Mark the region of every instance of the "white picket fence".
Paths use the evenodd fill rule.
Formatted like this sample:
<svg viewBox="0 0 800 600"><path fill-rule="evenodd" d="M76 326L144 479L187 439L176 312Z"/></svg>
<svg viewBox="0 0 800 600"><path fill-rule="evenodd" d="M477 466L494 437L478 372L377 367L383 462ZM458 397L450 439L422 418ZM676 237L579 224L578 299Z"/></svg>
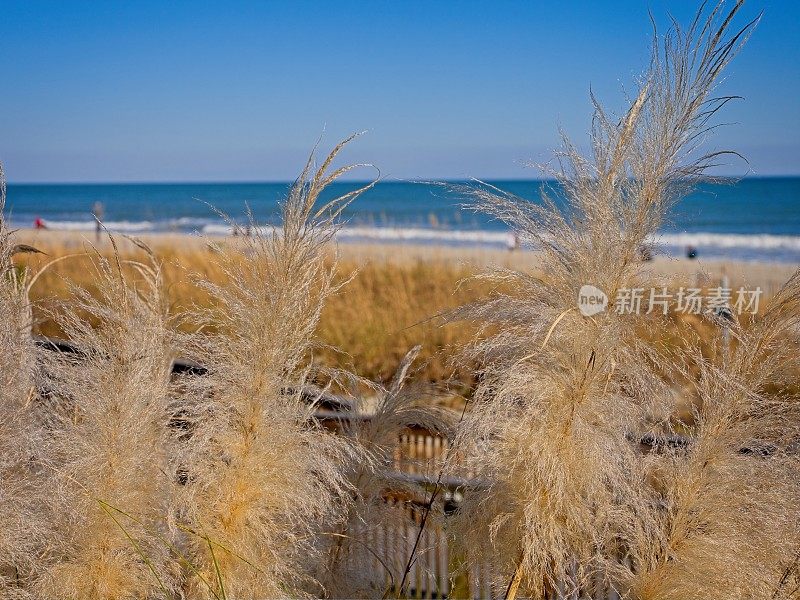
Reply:
<svg viewBox="0 0 800 600"><path fill-rule="evenodd" d="M450 510L455 509L463 494L467 494L475 482L463 473L439 479L439 475L449 448L449 439L417 427L410 427L400 434L394 457L397 484L416 483L427 492L424 497L411 501L388 497L384 500L398 511L398 518L380 529L364 528L356 534L377 556L367 556L367 565L377 573L385 571L387 565L401 578L420 529L420 522L432 489L439 483L440 491L437 497L437 512L443 512L443 503L447 503ZM487 565L472 564L467 568L452 554L448 539L440 519L428 520L422 532L413 564L408 576L405 588L407 597L423 599L449 598L453 597L481 599L503 598L506 588L491 585L492 578ZM547 600L619 600L619 595L599 581L587 590L569 590L565 584L550 595ZM363 561L365 557L363 553L353 560ZM387 576L386 585L392 583Z"/></svg>

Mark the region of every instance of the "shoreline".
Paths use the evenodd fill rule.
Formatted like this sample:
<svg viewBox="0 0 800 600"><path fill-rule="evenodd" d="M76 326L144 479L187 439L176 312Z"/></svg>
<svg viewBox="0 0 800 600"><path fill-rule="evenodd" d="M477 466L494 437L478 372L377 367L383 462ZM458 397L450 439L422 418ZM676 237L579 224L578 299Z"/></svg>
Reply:
<svg viewBox="0 0 800 600"><path fill-rule="evenodd" d="M800 263L800 235L790 233L695 231L675 231L665 230L649 236L645 242L656 254L681 257L690 246L711 259L762 262ZM475 246L497 249L505 249L519 244L520 240L510 228L488 228L406 225L377 225L346 221L337 231L337 237L341 243L417 244L424 245ZM197 222L194 217L178 218L174 227L161 228L152 222L106 221L107 228L116 233L136 236L151 235L177 235L223 237L233 235L233 227L226 223ZM94 236L95 221L77 222L45 222L46 230ZM30 222L11 224L19 229L31 229Z"/></svg>
<svg viewBox="0 0 800 600"><path fill-rule="evenodd" d="M522 270L535 271L539 255L537 251L523 249L511 251L487 246L370 240L366 241L345 239L337 240L336 246L340 259L360 264L375 262L392 263L414 261L460 264L479 270L493 266ZM645 265L655 278L680 281L693 285L715 285L727 276L730 286L761 287L767 295L773 293L800 268L800 264L796 263L726 259L693 259L657 256ZM22 228L14 232L18 242L39 248L46 252L48 247L57 247L73 251L80 251L95 244L94 232ZM134 236L152 247L154 251L167 250L174 252L203 250L209 241L235 240L232 236L163 232L150 232ZM102 237L98 247L107 248L107 241Z"/></svg>

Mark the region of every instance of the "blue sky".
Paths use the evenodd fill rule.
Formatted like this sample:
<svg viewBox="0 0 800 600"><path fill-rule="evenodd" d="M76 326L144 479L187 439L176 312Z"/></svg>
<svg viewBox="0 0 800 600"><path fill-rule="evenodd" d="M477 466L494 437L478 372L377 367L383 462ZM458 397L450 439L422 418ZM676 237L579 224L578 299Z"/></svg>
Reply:
<svg viewBox="0 0 800 600"><path fill-rule="evenodd" d="M10 2L0 1L0 156L10 181L169 181L286 180L293 177L322 130L324 148L352 131L369 130L347 153L346 160L375 162L386 176L402 178L521 178L538 176L523 163L545 161L558 142L559 125L582 144L589 126L589 85L611 108L621 108L622 91L646 65L650 35L648 7L663 25L668 11L686 23L696 3L630 0L615 2L286 2ZM719 92L740 94L746 99L728 107L723 120L736 123L716 134L711 147L731 147L748 156L754 175L800 174L800 37L796 35L800 4L788 1L752 0L744 6L741 23L764 9L764 18L743 53L734 61Z"/></svg>

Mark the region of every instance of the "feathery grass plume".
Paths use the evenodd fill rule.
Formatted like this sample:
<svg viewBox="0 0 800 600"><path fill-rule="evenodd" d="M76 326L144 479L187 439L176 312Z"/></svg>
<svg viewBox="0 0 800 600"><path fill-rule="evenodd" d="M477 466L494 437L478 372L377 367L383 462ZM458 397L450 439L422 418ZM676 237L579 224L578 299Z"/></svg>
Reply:
<svg viewBox="0 0 800 600"><path fill-rule="evenodd" d="M660 535L641 540L632 557L628 596L640 600L695 598L796 598L800 589L798 554L800 550L800 482L797 475L800 464L796 446L800 437L800 399L797 394L797 376L800 365L800 271L772 300L764 315L748 326L724 319L718 324L731 330L734 345L728 349L721 333L719 337L720 354L713 359L698 359L700 370L697 386L700 398L687 448L664 453L654 461L653 474L661 501L652 507L660 526Z"/></svg>
<svg viewBox="0 0 800 600"><path fill-rule="evenodd" d="M595 574L611 580L623 570L619 559L637 539L660 534L656 522L648 516L652 499L636 444L630 442L668 416L666 385L657 375L655 352L637 340L636 329L648 316L618 313L612 308L585 317L575 304L584 285L600 288L612 302L625 290L652 286L639 254L673 202L724 153L701 154L697 148L713 116L730 98L712 98L715 81L751 31L752 24L729 36L728 29L740 3L727 12L721 2L706 10L705 4L685 33L676 23L662 43L655 38L650 67L626 113L617 121L595 101L590 156L585 157L565 138L556 174L567 203L563 209L548 195L539 206L484 185L466 189L476 200L477 207L507 222L542 248L542 278L506 270L486 274L487 279L515 286L515 293L499 295L465 308L454 316L497 326L500 331L475 344L467 354L485 361L476 395L477 405L465 422L464 437L473 439L472 465L483 485L467 496L458 531L467 551L488 546L500 584L511 597L520 589L537 599L560 583L570 589L589 586Z"/></svg>
<svg viewBox="0 0 800 600"><path fill-rule="evenodd" d="M200 280L198 284L213 298L218 308L205 315L216 325L214 331L201 332L188 339L189 356L208 368L206 375L187 378L183 409L191 432L177 463L188 478L180 502L178 526L186 531L195 570L190 597L267 598L301 595L309 584L304 572L315 544L314 534L342 517L342 506L350 495L344 469L351 449L346 439L328 432L312 418L316 406L302 392L312 370L310 358L316 343L314 335L325 300L342 285L335 280L335 262L325 260L325 249L335 233L338 217L347 205L372 184L318 205L319 196L327 185L360 164L328 170L348 139L337 145L315 172L312 155L282 206L282 229L266 233L251 220L251 235L238 237L233 246L218 254L217 262L228 278L222 285Z"/></svg>
<svg viewBox="0 0 800 600"><path fill-rule="evenodd" d="M42 349L39 358L45 372L51 418L44 443L48 470L48 508L53 531L48 543L48 562L35 587L37 597L56 599L94 598L110 600L171 598L176 588L178 570L168 551L166 519L172 485L166 474L168 440L168 403L174 347L173 333L162 294L160 266L144 244L135 243L148 254L146 262L121 261L112 237L116 258L108 259L96 253L92 262L97 288L92 291L73 286L73 299L57 317L61 327L76 348L77 354Z"/></svg>
<svg viewBox="0 0 800 600"><path fill-rule="evenodd" d="M4 217L6 190L3 170L0 164L0 347L3 351L0 355L0 524L0 595L5 598L26 598L23 589L35 566L35 555L44 538L44 532L35 503L38 495L34 485L33 463L37 446L37 432L33 426L32 410L36 393L36 367L35 346L31 336L32 314L27 292L26 272L17 270L12 257L19 252L36 251L32 248L15 245Z"/></svg>
<svg viewBox="0 0 800 600"><path fill-rule="evenodd" d="M361 419L357 417L343 423L341 433L354 442L360 453L354 455L346 471L346 477L353 499L341 524L327 532L328 537L326 555L321 562L325 572L319 578L329 598L368 598L383 597L390 588L396 591L403 578L407 557L400 555L388 563L380 557L381 548L374 546L380 536L387 531L396 538L409 536L408 503L425 497L427 491L417 483L403 481L398 477L396 461L397 444L402 433L410 427L418 427L447 436L452 427L452 413L448 409L437 407L429 391L418 385L407 386L409 370L422 347L417 345L406 354L387 389L378 386L375 407ZM402 547L410 547L414 538L410 543L396 542ZM434 460L429 460L430 468L434 469Z"/></svg>

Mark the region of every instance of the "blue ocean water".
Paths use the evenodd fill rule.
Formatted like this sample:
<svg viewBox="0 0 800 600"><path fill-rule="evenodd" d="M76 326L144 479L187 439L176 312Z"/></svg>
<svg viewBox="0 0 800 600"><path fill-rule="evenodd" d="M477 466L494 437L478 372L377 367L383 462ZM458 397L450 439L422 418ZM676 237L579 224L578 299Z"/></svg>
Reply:
<svg viewBox="0 0 800 600"><path fill-rule="evenodd" d="M230 228L216 210L243 223L248 206L260 223L277 223L280 200L285 196L289 183L184 183L180 184L13 184L8 186L6 213L14 227L30 227L38 217L51 229L94 231L92 207L98 201L105 207L103 219L109 229L133 234L171 231L225 234ZM677 204L660 234L653 241L660 253L681 256L689 245L696 247L700 257L779 261L800 263L800 177L752 178L718 184L703 184ZM445 186L427 183L383 181L356 200L345 213L346 224L339 237L341 241L356 240L483 245L505 247L512 235L505 224L463 208L465 197ZM496 187L534 202L540 201L542 185L553 188L554 182L513 180L488 182ZM325 191L324 200L356 188L356 183L335 183Z"/></svg>

